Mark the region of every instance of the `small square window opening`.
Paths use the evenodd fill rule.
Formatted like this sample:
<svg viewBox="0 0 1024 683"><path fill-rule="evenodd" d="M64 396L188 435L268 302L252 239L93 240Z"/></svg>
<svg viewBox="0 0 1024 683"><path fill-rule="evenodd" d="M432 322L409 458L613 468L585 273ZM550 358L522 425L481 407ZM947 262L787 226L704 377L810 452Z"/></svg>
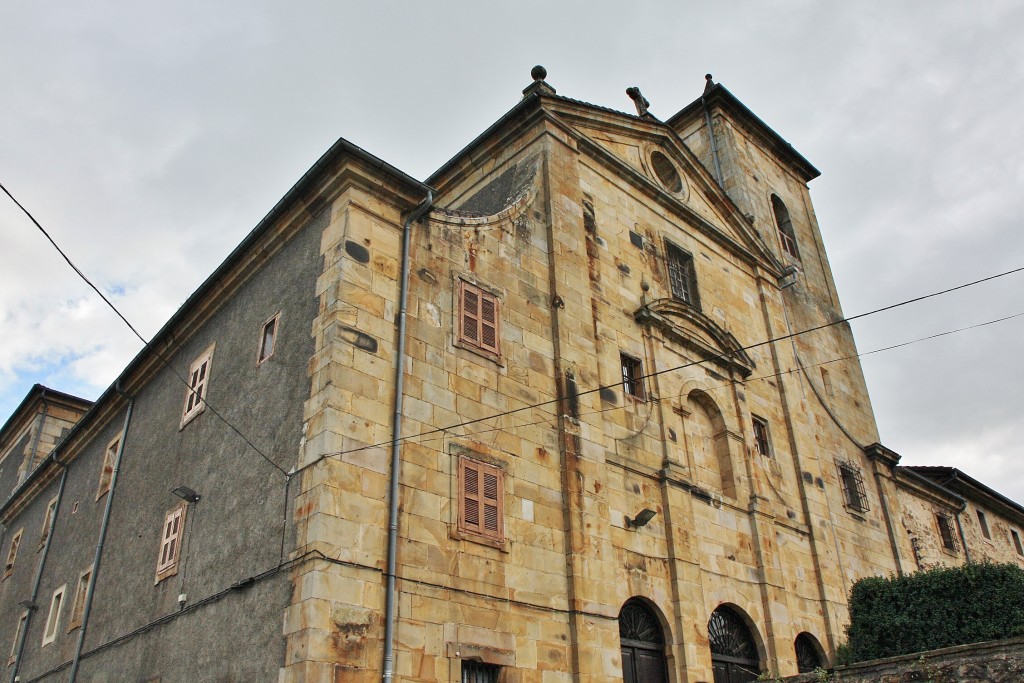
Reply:
<svg viewBox="0 0 1024 683"><path fill-rule="evenodd" d="M624 394L633 398L641 401L646 399L642 362L638 359L628 355L620 353L620 360L622 379L622 383Z"/></svg>

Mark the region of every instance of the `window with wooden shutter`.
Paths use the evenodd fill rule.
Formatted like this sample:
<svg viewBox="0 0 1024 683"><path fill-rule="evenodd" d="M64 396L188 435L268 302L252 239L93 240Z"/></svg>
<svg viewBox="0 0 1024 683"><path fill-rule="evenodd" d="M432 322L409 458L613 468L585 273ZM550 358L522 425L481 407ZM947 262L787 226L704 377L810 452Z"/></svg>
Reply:
<svg viewBox="0 0 1024 683"><path fill-rule="evenodd" d="M462 280L458 280L459 291L458 312L458 341L472 348L494 355L500 355L500 302L496 296Z"/></svg>
<svg viewBox="0 0 1024 683"><path fill-rule="evenodd" d="M756 452L761 456L770 457L772 455L767 421L755 415L752 418L752 425Z"/></svg>
<svg viewBox="0 0 1024 683"><path fill-rule="evenodd" d="M12 574L15 565L18 552L24 529L22 527L12 538L11 545L10 545L4 572L3 579L5 579Z"/></svg>
<svg viewBox="0 0 1024 683"><path fill-rule="evenodd" d="M55 496L48 504L47 510L45 515L40 537L38 544L38 549L42 549L45 545L50 533L51 523L57 507L58 498Z"/></svg>
<svg viewBox="0 0 1024 683"><path fill-rule="evenodd" d="M499 468L466 458L461 458L459 462L459 527L460 531L476 534L499 542L504 540L503 509L503 473Z"/></svg>
<svg viewBox="0 0 1024 683"><path fill-rule="evenodd" d="M212 358L214 348L212 344L201 356L194 361L190 368L187 379L188 387L186 391L185 402L181 422L182 427L199 414L205 409Z"/></svg>
<svg viewBox="0 0 1024 683"><path fill-rule="evenodd" d="M17 656L18 644L23 630L28 619L28 611L24 611L20 616L17 627L15 630L7 665L10 666L15 663Z"/></svg>
<svg viewBox="0 0 1024 683"><path fill-rule="evenodd" d="M96 501L109 491L111 484L114 464L120 444L121 434L118 434L107 446L105 451L102 469L96 496Z"/></svg>
<svg viewBox="0 0 1024 683"><path fill-rule="evenodd" d="M177 573L178 560L180 556L180 547L183 533L185 516L187 505L183 503L167 513L162 529L161 541L156 572L156 582L162 580Z"/></svg>
<svg viewBox="0 0 1024 683"><path fill-rule="evenodd" d="M92 569L90 568L81 574L79 580L74 599L68 627L69 632L81 626L82 622L85 604L92 575Z"/></svg>

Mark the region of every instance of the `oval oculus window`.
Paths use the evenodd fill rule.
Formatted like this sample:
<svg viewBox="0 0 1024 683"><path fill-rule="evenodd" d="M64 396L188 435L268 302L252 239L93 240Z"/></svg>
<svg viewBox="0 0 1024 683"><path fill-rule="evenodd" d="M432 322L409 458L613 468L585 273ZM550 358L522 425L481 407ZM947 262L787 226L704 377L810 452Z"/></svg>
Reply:
<svg viewBox="0 0 1024 683"><path fill-rule="evenodd" d="M651 160L654 172L665 188L674 193L679 193L683 190L682 180L678 172L673 164L665 154L659 151L654 151L651 155Z"/></svg>

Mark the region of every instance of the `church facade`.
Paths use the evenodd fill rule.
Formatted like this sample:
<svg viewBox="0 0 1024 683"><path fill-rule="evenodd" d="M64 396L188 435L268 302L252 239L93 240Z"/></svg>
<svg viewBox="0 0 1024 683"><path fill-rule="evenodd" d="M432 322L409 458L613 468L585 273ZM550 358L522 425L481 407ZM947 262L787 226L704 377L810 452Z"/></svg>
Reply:
<svg viewBox="0 0 1024 683"><path fill-rule="evenodd" d="M844 637L849 586L857 579L987 558L1023 562L1024 509L954 469L899 467L899 456L881 445L851 331L844 318L807 188L819 171L710 76L701 97L664 122L652 116L640 91L630 88L635 115L560 96L538 66L521 102L425 181L419 181L341 139L284 197L94 404L61 397L79 411L51 451L30 450L24 426L54 419L28 399L0 434L0 520L8 566L0 590L0 638L11 637L9 677L23 681L453 681L523 683L637 681L740 683L767 672L787 675L829 665Z"/></svg>

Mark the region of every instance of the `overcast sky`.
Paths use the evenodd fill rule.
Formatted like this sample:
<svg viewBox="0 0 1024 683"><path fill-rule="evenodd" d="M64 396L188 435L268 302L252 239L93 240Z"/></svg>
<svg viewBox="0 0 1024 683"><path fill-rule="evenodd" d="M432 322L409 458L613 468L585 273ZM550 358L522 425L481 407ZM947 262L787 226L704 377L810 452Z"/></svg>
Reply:
<svg viewBox="0 0 1024 683"><path fill-rule="evenodd" d="M0 8L0 178L146 336L152 335L325 149L342 136L422 180L517 102L534 63L544 64L559 94L632 112L625 87L638 85L663 120L700 95L708 71L822 171L810 189L847 316L1024 265L1024 39L1024 3L939 1L596 2L174 2L4 3ZM952 465L1024 502L1024 369L1018 355L1024 345L1024 316L1012 320L869 356L863 362L883 443L902 454L904 464ZM140 349L140 343L76 276L5 197L0 197L0 422L9 415L35 382L93 399ZM853 323L860 352L1024 312L1024 272Z"/></svg>

